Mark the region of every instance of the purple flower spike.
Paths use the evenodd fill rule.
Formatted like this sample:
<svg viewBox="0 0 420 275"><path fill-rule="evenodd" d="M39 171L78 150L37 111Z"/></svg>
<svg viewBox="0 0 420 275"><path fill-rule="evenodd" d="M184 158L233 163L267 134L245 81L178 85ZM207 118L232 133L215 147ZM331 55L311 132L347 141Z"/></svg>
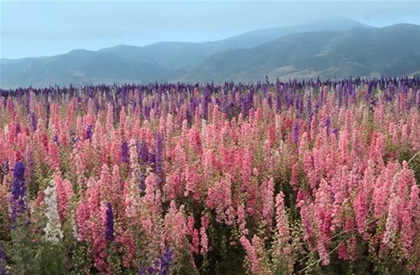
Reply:
<svg viewBox="0 0 420 275"><path fill-rule="evenodd" d="M297 144L299 136L299 124L296 120L293 125L293 141L296 145Z"/></svg>
<svg viewBox="0 0 420 275"><path fill-rule="evenodd" d="M129 163L129 151L128 144L126 140L123 140L121 143L121 159L123 163Z"/></svg>
<svg viewBox="0 0 420 275"><path fill-rule="evenodd" d="M6 256L0 243L0 275L7 275L8 273L8 271L6 269Z"/></svg>
<svg viewBox="0 0 420 275"><path fill-rule="evenodd" d="M31 126L33 131L36 131L37 127L37 123L36 114L33 112L31 112L30 116Z"/></svg>
<svg viewBox="0 0 420 275"><path fill-rule="evenodd" d="M12 186L12 211L11 215L12 223L12 227L15 227L16 217L21 214L25 211L25 200L24 202L26 190L24 175L25 173L25 167L22 161L20 161L15 164L13 171L14 178Z"/></svg>
<svg viewBox="0 0 420 275"><path fill-rule="evenodd" d="M106 205L106 230L105 232L106 238L108 242L112 242L115 240L114 231L114 218L112 206L109 202Z"/></svg>
<svg viewBox="0 0 420 275"><path fill-rule="evenodd" d="M86 139L92 140L91 139L93 135L92 129L93 127L92 125L88 125L86 131Z"/></svg>
<svg viewBox="0 0 420 275"><path fill-rule="evenodd" d="M157 175L162 176L163 172L163 137L161 132L157 132L156 136L155 151L155 160L156 174L159 174Z"/></svg>
<svg viewBox="0 0 420 275"><path fill-rule="evenodd" d="M331 124L331 120L330 117L326 117L325 122L324 124L327 132L328 135L329 133Z"/></svg>

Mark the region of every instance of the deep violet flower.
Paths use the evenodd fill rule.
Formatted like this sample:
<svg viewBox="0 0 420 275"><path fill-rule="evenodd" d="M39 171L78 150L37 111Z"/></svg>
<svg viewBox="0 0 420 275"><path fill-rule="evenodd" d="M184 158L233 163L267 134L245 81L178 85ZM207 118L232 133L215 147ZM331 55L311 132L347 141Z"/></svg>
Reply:
<svg viewBox="0 0 420 275"><path fill-rule="evenodd" d="M106 205L106 230L105 232L106 238L108 242L112 242L115 240L114 231L114 216L112 207L111 203L108 202Z"/></svg>
<svg viewBox="0 0 420 275"><path fill-rule="evenodd" d="M297 144L299 136L299 124L296 120L293 125L293 141L296 145Z"/></svg>
<svg viewBox="0 0 420 275"><path fill-rule="evenodd" d="M6 269L6 256L0 243L0 275L7 275L8 273Z"/></svg>
<svg viewBox="0 0 420 275"><path fill-rule="evenodd" d="M169 275L170 273L170 269L172 265L173 261L173 250L168 248L166 248L164 252L159 256L157 260L154 261L153 265L152 265L148 267L144 267L145 263L143 262L139 270L139 275L147 275L145 274L152 275Z"/></svg>
<svg viewBox="0 0 420 275"><path fill-rule="evenodd" d="M24 176L25 172L25 166L21 160L14 165L13 174L14 178L12 186L12 212L11 210L12 227L15 227L16 218L25 211L26 207L25 206L25 200L26 188Z"/></svg>
<svg viewBox="0 0 420 275"><path fill-rule="evenodd" d="M121 159L123 163L129 163L129 149L128 144L126 140L123 140L121 143Z"/></svg>
<svg viewBox="0 0 420 275"><path fill-rule="evenodd" d="M86 129L86 139L92 140L91 139L93 134L92 130L93 126L92 125L88 125Z"/></svg>

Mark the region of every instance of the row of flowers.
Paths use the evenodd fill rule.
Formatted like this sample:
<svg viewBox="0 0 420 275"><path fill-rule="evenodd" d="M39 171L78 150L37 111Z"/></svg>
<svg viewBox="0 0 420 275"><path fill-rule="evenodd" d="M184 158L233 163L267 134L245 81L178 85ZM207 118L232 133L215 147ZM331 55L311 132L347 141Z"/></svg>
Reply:
<svg viewBox="0 0 420 275"><path fill-rule="evenodd" d="M318 273L335 274L348 270L376 274L420 271L420 222L419 218L420 144L420 80L416 78L394 79L284 82L248 84L201 85L167 84L104 86L34 89L0 90L0 274L168 274L172 273L189 274L239 273L266 274Z"/></svg>

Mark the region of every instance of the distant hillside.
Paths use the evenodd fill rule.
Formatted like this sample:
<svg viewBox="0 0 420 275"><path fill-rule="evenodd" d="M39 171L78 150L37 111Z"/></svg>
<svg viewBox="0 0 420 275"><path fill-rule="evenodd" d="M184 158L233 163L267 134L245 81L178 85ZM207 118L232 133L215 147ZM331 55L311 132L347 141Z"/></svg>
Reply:
<svg viewBox="0 0 420 275"><path fill-rule="evenodd" d="M105 82L109 83L140 82L146 82L164 79L166 71L162 68L158 68L145 62L125 59L113 54L109 54L83 50L75 50L67 54L56 56L30 59L19 62L6 61L6 63L1 62L1 86L4 87L22 85L26 86L30 85L41 86L58 84L63 85L67 85L71 83L80 85L94 83L101 83Z"/></svg>
<svg viewBox="0 0 420 275"><path fill-rule="evenodd" d="M193 67L212 55L218 53L231 49L242 49L251 48L290 34L312 31L318 31L335 30L337 31L348 30L355 27L368 27L356 21L342 18L337 19L312 22L291 26L284 26L264 29L252 31L225 39L217 41L199 43L185 42L159 42L144 47L140 47L121 45L114 47L101 50L103 52L112 53L131 60L136 60L150 63L156 66L161 66L170 69L184 69Z"/></svg>
<svg viewBox="0 0 420 275"><path fill-rule="evenodd" d="M335 18L337 19L319 20L291 26L283 26L264 29L247 32L243 34L235 36L222 40L214 42L208 42L218 48L221 48L225 50L229 49L246 48L252 48L277 39L284 36L297 33L324 31L343 31L358 27L369 28L371 27L356 21L344 18Z"/></svg>
<svg viewBox="0 0 420 275"><path fill-rule="evenodd" d="M332 78L355 76L369 77L382 75L389 76L397 76L420 73L420 26L405 24L401 24L383 28L368 27L354 21L341 19L327 22L316 22L288 27L281 27L254 31L220 41L200 43L176 42L161 42L143 47L122 45L97 51L75 50L65 54L51 57L29 58L13 60L4 59L0 60L0 87L5 88L21 86L47 86L56 84L63 85L75 84L76 85L104 83L108 84L129 82L178 81L202 82L211 81L221 82L230 80L250 82L264 79L266 75L272 78L278 77L285 78L314 78L318 76Z"/></svg>
<svg viewBox="0 0 420 275"><path fill-rule="evenodd" d="M369 77L382 75L387 76L398 76L420 72L420 26L405 24L401 24L383 28L355 28L347 31L339 32L326 31L294 34L272 41L251 49L229 50L212 56L197 66L177 78L186 81L206 81L210 79L216 81L234 80L239 81L254 81L264 79L265 76L289 78L287 77L314 78L318 76L329 78L340 78L352 76L358 76Z"/></svg>

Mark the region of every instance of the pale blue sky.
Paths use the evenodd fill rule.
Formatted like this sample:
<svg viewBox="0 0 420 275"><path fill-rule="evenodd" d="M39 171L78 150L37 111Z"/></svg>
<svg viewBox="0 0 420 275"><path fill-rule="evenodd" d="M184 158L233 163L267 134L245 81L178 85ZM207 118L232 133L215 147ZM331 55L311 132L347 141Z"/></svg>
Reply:
<svg viewBox="0 0 420 275"><path fill-rule="evenodd" d="M75 49L95 50L120 44L125 44L142 46L159 41L184 41L201 42L221 39L251 30L282 25L289 25L331 17L345 17L357 20L366 24L380 27L397 23L412 23L420 25L420 1L250 1L8 1L0 0L0 22L1 26L0 51L0 58L16 58L62 54Z"/></svg>

